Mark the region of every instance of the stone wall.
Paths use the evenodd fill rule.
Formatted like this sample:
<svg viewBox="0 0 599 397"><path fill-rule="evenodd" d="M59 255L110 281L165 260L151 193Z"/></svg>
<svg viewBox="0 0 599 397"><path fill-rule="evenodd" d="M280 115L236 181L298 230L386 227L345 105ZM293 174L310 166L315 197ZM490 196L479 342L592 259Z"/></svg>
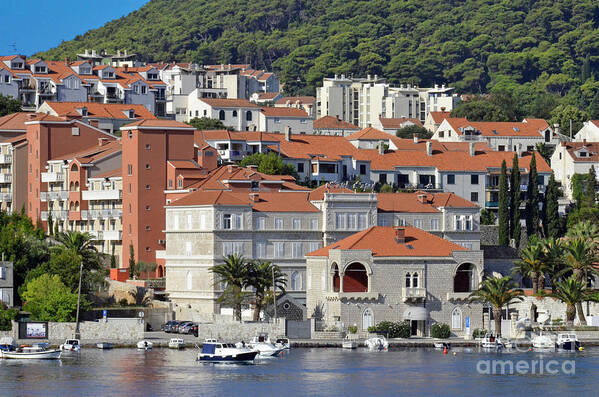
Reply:
<svg viewBox="0 0 599 397"><path fill-rule="evenodd" d="M207 338L216 338L223 341L231 342L235 342L243 340L247 342L251 340L257 333L264 332L268 333L272 340L276 339L276 337L286 335L286 321L281 321L275 324L271 323L234 323L236 322L215 324L199 323L199 336L200 340Z"/></svg>
<svg viewBox="0 0 599 397"><path fill-rule="evenodd" d="M498 225L480 225L480 242L481 246L486 245L493 246L498 245L499 234L498 236ZM519 247L522 248L526 246L528 239L526 228L522 226L521 231L521 236L520 243Z"/></svg>

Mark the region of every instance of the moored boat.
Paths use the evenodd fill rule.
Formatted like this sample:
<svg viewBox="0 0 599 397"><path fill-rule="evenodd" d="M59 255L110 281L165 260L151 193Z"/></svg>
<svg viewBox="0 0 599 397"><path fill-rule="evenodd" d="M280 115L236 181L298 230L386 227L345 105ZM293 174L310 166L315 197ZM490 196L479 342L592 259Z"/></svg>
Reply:
<svg viewBox="0 0 599 397"><path fill-rule="evenodd" d="M355 340L347 340L347 339L342 342L342 348L345 349L356 349L358 344L357 343Z"/></svg>
<svg viewBox="0 0 599 397"><path fill-rule="evenodd" d="M152 342L146 340L142 340L137 343L137 347L138 349L147 350L152 349L153 345Z"/></svg>
<svg viewBox="0 0 599 397"><path fill-rule="evenodd" d="M276 343L275 341L275 346L284 349L289 350L290 348L290 342L288 338L277 338Z"/></svg>
<svg viewBox="0 0 599 397"><path fill-rule="evenodd" d="M222 343L211 339L203 343L201 352L197 356L197 361L220 362L252 362L259 353L257 350L243 347L238 347L233 344L227 343Z"/></svg>
<svg viewBox="0 0 599 397"><path fill-rule="evenodd" d="M0 351L14 351L16 347L15 341L14 338L10 337L2 337L4 338L0 338Z"/></svg>
<svg viewBox="0 0 599 397"><path fill-rule="evenodd" d="M7 359L40 359L38 360L61 359L62 350L48 349L46 344L35 344L31 346L22 346L15 349L16 350L8 351L0 350L0 358Z"/></svg>
<svg viewBox="0 0 599 397"><path fill-rule="evenodd" d="M365 346L369 348L369 350L374 351L379 351L388 350L389 344L387 340L384 336L380 335L381 336L372 337L366 340L365 342Z"/></svg>
<svg viewBox="0 0 599 397"><path fill-rule="evenodd" d="M571 333L559 333L557 337L556 344L556 348L564 350L576 351L580 349L581 345L575 333L569 332Z"/></svg>
<svg viewBox="0 0 599 397"><path fill-rule="evenodd" d="M555 349L555 344L551 338L547 335L545 335L541 333L540 335L534 337L531 342L534 349L545 350L551 350Z"/></svg>
<svg viewBox="0 0 599 397"><path fill-rule="evenodd" d="M108 342L99 342L101 343L97 343L97 345L96 345L98 349L108 350L113 348L113 344Z"/></svg>
<svg viewBox="0 0 599 397"><path fill-rule="evenodd" d="M172 338L169 340L168 347L171 349L184 349L185 347L185 342L183 339L179 338Z"/></svg>
<svg viewBox="0 0 599 397"><path fill-rule="evenodd" d="M480 346L484 349L497 349L500 345L499 340L498 342L498 337L492 334L486 334L480 341Z"/></svg>
<svg viewBox="0 0 599 397"><path fill-rule="evenodd" d="M79 352L81 348L79 339L67 339L64 343L60 345L59 349L62 351Z"/></svg>
<svg viewBox="0 0 599 397"><path fill-rule="evenodd" d="M434 347L438 349L442 349L447 348L448 350L452 348L451 347L450 343L444 342L434 342Z"/></svg>
<svg viewBox="0 0 599 397"><path fill-rule="evenodd" d="M267 333L259 333L250 341L249 346L253 349L258 351L261 357L276 357L278 354L285 349L278 347L271 343L270 339Z"/></svg>

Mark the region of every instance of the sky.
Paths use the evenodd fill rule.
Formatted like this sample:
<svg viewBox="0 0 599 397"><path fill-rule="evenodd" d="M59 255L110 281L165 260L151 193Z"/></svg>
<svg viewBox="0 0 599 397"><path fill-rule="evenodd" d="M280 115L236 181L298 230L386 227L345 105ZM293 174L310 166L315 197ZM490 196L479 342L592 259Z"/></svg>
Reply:
<svg viewBox="0 0 599 397"><path fill-rule="evenodd" d="M72 40L77 34L82 34L91 29L100 27L110 20L117 19L141 7L149 0L2 0L2 13L0 17L0 55L7 55L16 53L29 56L37 52L55 47L63 41Z"/></svg>

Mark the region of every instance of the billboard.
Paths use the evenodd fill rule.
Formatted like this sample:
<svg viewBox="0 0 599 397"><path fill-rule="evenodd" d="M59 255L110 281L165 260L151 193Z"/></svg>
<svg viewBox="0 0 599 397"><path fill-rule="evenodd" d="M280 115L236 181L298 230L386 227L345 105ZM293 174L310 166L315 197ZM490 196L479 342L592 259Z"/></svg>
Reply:
<svg viewBox="0 0 599 397"><path fill-rule="evenodd" d="M48 331L47 333L48 328L46 322L27 322L23 323L19 323L19 339L48 339Z"/></svg>

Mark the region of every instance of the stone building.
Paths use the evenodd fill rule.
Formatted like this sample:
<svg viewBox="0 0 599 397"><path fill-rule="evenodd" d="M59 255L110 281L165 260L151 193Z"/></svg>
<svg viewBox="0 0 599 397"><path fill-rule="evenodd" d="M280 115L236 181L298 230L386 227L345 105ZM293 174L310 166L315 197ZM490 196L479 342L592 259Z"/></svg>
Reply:
<svg viewBox="0 0 599 397"><path fill-rule="evenodd" d="M306 301L308 317L323 321L326 325L346 329L351 325L356 325L361 331L382 321L410 321L412 335L429 336L431 325L438 322L450 324L452 334L462 336L476 328L482 327L482 305L468 303L468 296L481 282L484 268L482 251L470 250L414 227L379 227L366 229L321 249L307 254L307 296ZM466 329L466 318L469 318L470 329Z"/></svg>

